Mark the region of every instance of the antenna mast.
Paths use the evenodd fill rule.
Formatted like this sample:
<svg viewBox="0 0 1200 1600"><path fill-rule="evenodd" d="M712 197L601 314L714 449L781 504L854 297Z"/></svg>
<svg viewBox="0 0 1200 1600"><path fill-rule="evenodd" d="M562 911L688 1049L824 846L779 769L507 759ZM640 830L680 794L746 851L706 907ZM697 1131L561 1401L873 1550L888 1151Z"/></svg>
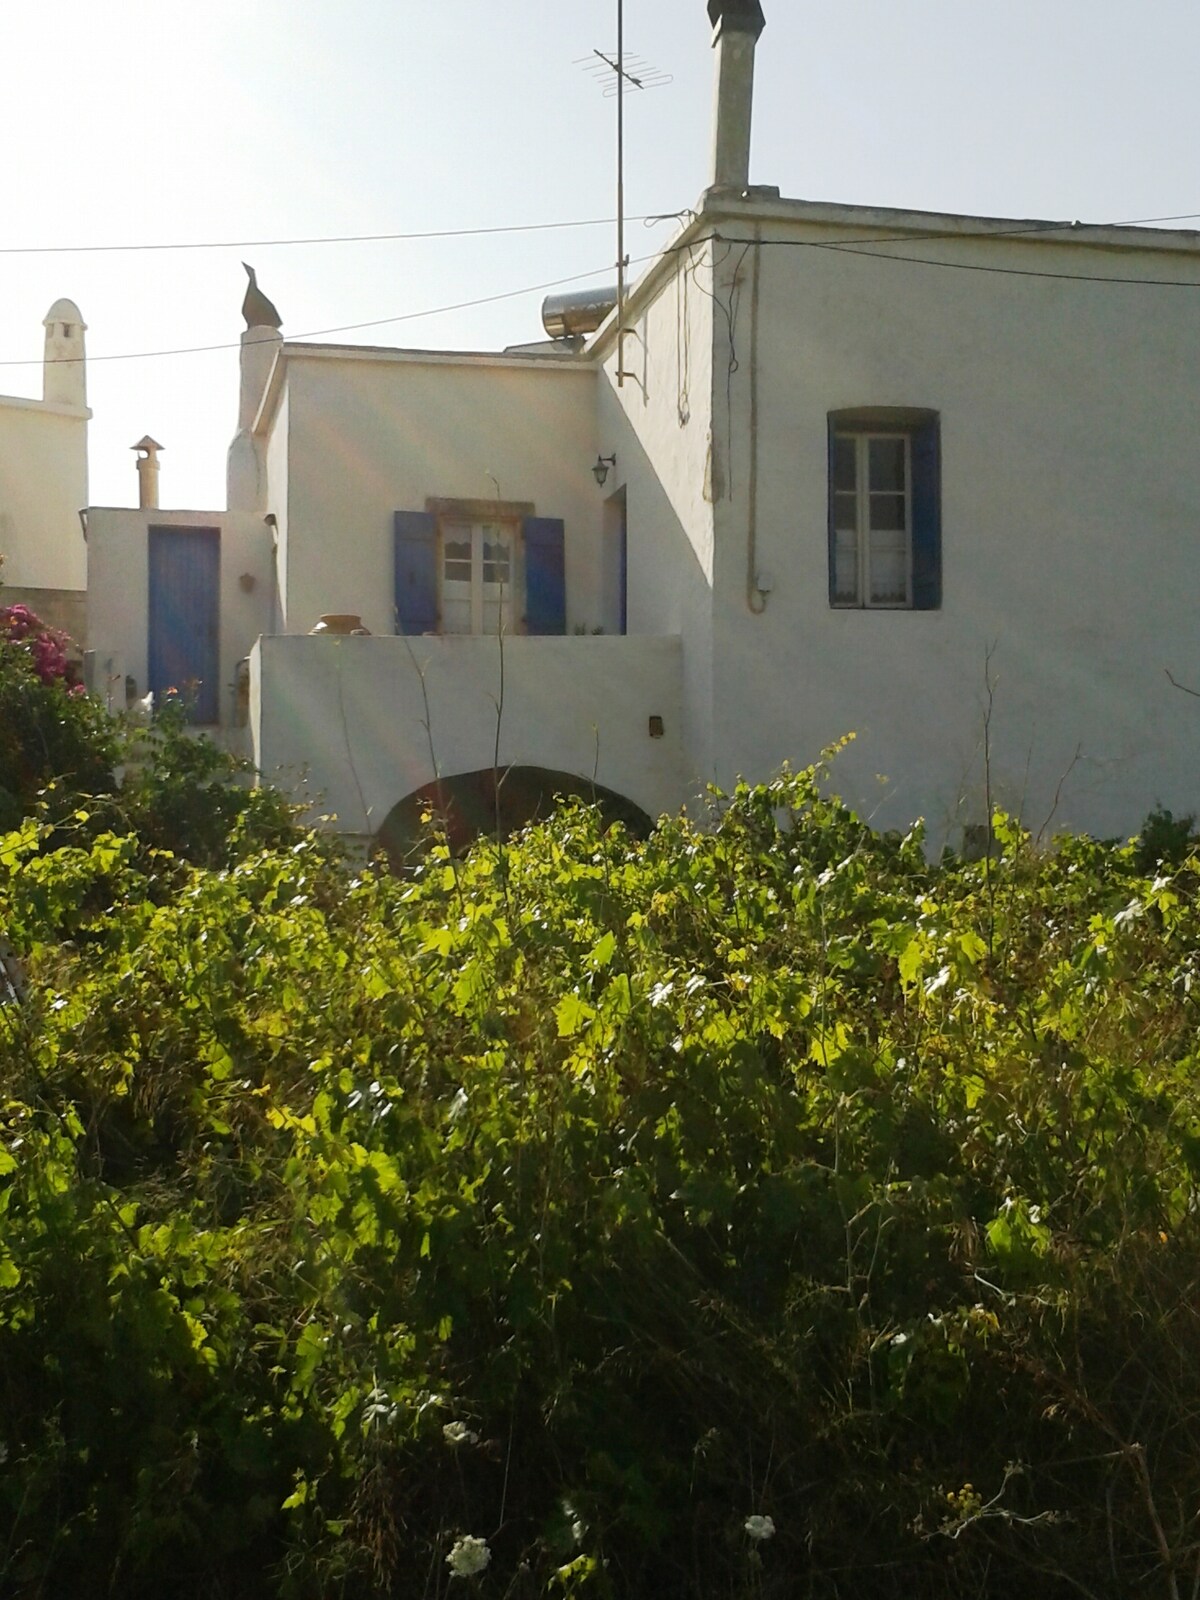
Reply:
<svg viewBox="0 0 1200 1600"><path fill-rule="evenodd" d="M618 386L623 387L624 378L623 361L624 317L628 260L625 245L624 150L624 97L627 84L638 90L666 85L673 81L672 76L650 66L641 55L627 59L624 44L624 0L616 0L617 22L617 42L615 58L597 49L577 63L607 79L611 73L612 81L605 84L605 98L615 94L617 102L617 309Z"/></svg>
<svg viewBox="0 0 1200 1600"><path fill-rule="evenodd" d="M617 299L617 387L624 387L624 355L623 351L626 257L624 241L624 92L625 80L624 49L624 0L617 0L617 262L618 276Z"/></svg>

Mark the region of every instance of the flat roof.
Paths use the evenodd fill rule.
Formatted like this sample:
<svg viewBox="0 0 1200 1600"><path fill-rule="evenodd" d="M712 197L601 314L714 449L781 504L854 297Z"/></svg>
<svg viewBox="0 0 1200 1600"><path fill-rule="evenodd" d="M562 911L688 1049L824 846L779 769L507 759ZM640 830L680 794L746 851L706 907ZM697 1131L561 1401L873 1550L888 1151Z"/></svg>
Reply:
<svg viewBox="0 0 1200 1600"><path fill-rule="evenodd" d="M1170 229L1131 222L1100 224L1071 220L1003 218L787 198L770 186L751 186L743 191L709 189L672 240L661 249L628 291L626 315L653 292L672 257L691 242L710 236L723 223L842 231L845 239L813 241L826 246L837 243L853 246L937 242L1085 247L1116 252L1148 252L1184 257L1200 256L1200 230ZM617 322L615 309L592 337L586 353L595 354L612 343ZM909 260L914 258L878 252L880 259Z"/></svg>
<svg viewBox="0 0 1200 1600"><path fill-rule="evenodd" d="M1159 228L1157 221L1090 224L1077 220L1003 218L783 197L770 186L752 186L743 191L709 189L701 198L698 209L680 213L682 226L628 289L626 312L649 296L675 254L691 241L701 238L722 222L845 230L847 245L875 245L940 241L1082 246L1116 252L1146 251L1186 257L1200 254L1200 230ZM593 358L610 344L616 328L615 309L583 349L468 351L284 341L276 357L254 425L257 431L275 408L282 379L283 364L290 359L322 359L552 369L577 372L590 368Z"/></svg>

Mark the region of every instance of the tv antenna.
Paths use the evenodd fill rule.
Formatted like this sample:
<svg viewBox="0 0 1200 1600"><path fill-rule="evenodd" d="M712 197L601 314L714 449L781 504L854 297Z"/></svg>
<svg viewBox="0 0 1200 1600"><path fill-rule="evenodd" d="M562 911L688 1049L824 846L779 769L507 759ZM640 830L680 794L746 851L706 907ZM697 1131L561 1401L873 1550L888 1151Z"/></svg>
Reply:
<svg viewBox="0 0 1200 1600"><path fill-rule="evenodd" d="M669 85L673 80L672 75L656 68L639 55L627 55L624 42L624 0L616 0L617 22L617 41L615 54L593 49L589 55L578 59L574 64L581 66L602 84L604 98L616 98L617 118L617 345L618 350L617 377L618 387L624 387L623 348L627 258L624 235L625 212L624 189L624 102L627 89L638 91Z"/></svg>

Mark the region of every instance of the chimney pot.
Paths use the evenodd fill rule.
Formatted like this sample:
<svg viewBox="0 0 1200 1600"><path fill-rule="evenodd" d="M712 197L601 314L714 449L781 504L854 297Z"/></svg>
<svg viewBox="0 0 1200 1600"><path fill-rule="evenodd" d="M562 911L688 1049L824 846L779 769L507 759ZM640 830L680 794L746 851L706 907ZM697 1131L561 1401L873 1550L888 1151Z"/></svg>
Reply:
<svg viewBox="0 0 1200 1600"><path fill-rule="evenodd" d="M708 13L714 28L713 42L716 58L713 146L710 188L742 191L748 188L755 49L766 22L759 0L708 0Z"/></svg>
<svg viewBox="0 0 1200 1600"><path fill-rule="evenodd" d="M159 509L158 477L159 473L158 454L164 447L147 435L131 448L138 452L137 467L139 482L139 509Z"/></svg>

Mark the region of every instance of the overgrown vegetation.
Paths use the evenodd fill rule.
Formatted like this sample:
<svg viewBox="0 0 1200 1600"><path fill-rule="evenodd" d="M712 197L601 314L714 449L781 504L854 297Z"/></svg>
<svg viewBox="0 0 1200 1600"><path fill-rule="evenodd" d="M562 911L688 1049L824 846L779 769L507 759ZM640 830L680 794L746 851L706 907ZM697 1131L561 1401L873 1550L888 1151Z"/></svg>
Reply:
<svg viewBox="0 0 1200 1600"><path fill-rule="evenodd" d="M762 1596L1193 1596L1200 1568L1200 1375L1196 990L1200 943L1196 857L1143 871L1136 849L1074 839L1037 854L1002 816L988 861L929 866L918 839L877 836L803 773L731 795L710 828L668 819L639 844L577 804L503 845L483 841L460 861L436 843L409 878L349 872L267 798L217 786L222 760L167 723L130 788L64 782L0 839L0 925L27 960L30 1001L0 1010L0 1589L14 1595L231 1596ZM91 712L63 695L53 710L87 743Z"/></svg>

